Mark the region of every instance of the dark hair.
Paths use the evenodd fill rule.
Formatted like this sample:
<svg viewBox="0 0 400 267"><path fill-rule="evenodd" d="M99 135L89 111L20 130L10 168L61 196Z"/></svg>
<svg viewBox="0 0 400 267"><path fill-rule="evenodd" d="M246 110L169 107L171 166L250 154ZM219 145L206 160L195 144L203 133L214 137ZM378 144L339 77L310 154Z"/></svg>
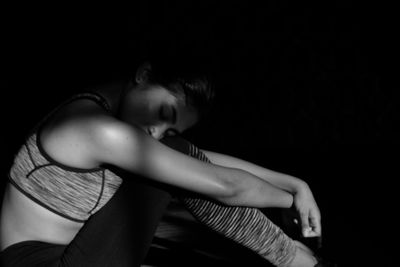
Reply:
<svg viewBox="0 0 400 267"><path fill-rule="evenodd" d="M151 59L148 61L151 65L151 69L148 74L147 78L149 83L157 84L162 86L173 93L179 94L183 93L187 105L192 106L199 112L199 116L202 117L208 113L210 109L215 96L215 92L210 80L210 74L208 74L206 68L202 69L201 63L193 67L194 61L188 62L188 60L179 60L176 58L169 60L157 58L159 59Z"/></svg>

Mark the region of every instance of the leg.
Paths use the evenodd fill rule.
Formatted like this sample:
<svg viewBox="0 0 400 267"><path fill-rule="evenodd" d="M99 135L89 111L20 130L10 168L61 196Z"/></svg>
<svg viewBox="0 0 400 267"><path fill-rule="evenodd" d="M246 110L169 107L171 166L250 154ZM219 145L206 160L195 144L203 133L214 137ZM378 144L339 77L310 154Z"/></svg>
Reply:
<svg viewBox="0 0 400 267"><path fill-rule="evenodd" d="M66 248L62 261L69 266L140 266L151 243L152 238L159 220L163 212L169 201L170 197L168 193L140 181L136 181L135 177L124 177L124 183L113 198L100 211L90 218L71 244Z"/></svg>

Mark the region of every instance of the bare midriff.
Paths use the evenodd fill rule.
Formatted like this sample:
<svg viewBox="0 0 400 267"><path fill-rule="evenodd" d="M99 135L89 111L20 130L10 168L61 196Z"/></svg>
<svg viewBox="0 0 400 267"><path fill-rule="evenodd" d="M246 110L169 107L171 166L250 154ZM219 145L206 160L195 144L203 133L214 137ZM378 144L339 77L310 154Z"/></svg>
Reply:
<svg viewBox="0 0 400 267"><path fill-rule="evenodd" d="M0 249L3 250L9 246L24 241L32 240L65 245L70 243L84 224L85 223L75 222L58 215L43 207L27 197L12 185L9 182L6 187L0 217L1 221L0 238Z"/></svg>

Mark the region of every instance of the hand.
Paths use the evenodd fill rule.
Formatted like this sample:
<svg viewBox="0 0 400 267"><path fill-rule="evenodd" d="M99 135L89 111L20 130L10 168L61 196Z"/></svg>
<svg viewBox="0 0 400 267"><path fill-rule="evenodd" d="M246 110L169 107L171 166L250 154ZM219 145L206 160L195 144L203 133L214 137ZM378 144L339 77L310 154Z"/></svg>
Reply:
<svg viewBox="0 0 400 267"><path fill-rule="evenodd" d="M294 194L293 199L293 208L295 209L297 216L300 220L300 224L303 237L321 237L321 217L320 212L312 193L308 186L304 186L298 189Z"/></svg>

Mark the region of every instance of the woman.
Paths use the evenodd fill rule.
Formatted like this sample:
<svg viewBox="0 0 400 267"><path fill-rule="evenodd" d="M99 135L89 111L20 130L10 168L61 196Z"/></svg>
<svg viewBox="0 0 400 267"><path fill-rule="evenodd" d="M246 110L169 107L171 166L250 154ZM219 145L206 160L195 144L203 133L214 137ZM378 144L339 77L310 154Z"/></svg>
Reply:
<svg viewBox="0 0 400 267"><path fill-rule="evenodd" d="M1 218L1 247L4 266L20 266L10 255L16 255L29 261L29 266L130 266L133 261L118 251L126 243L118 243L123 231L110 228L114 225L112 215L108 214L96 221L92 217L101 216L102 212L113 200L123 180L112 170L117 169L140 175L148 179L202 195L227 205L257 207L277 207L288 208L294 205L299 212L305 236L317 236L321 234L320 217L318 208L307 185L299 179L275 173L247 162L211 152L204 152L214 164L204 163L176 151L158 142L163 137L176 135L193 126L202 117L202 109L213 96L206 80L198 78L184 79L168 74L165 68L160 71L145 63L137 71L135 82L119 88L103 87L92 93L79 95L66 102L43 120L28 137L18 154L10 173L10 182L7 186L3 202ZM300 243L288 266L315 266L316 258ZM99 227L98 222L106 219L110 221L106 228ZM296 192L293 196L289 191Z"/></svg>

